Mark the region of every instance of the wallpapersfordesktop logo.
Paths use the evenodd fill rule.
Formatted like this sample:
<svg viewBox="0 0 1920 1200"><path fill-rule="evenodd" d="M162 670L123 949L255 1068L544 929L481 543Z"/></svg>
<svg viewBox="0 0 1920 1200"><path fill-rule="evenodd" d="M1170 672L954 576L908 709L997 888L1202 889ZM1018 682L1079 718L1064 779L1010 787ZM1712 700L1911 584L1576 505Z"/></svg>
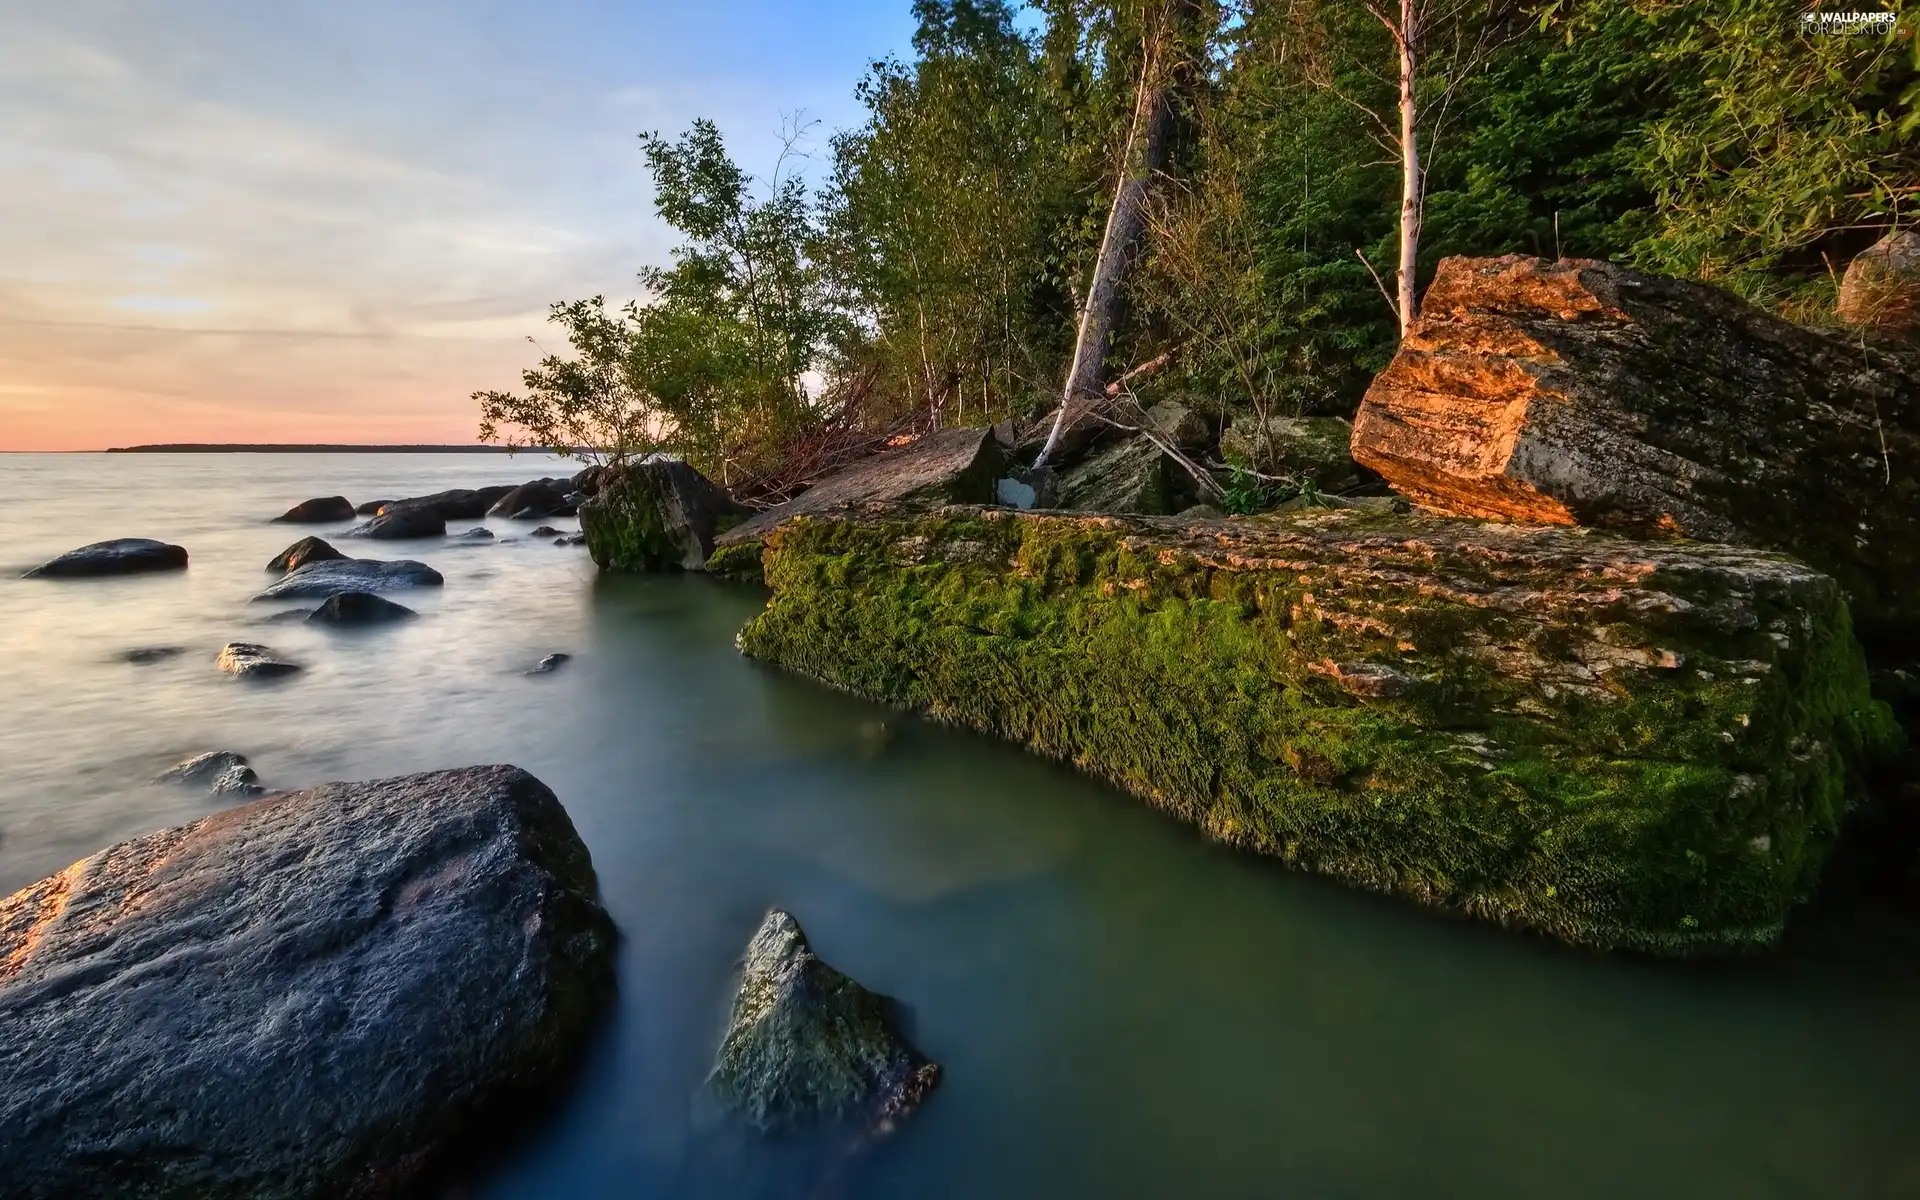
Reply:
<svg viewBox="0 0 1920 1200"><path fill-rule="evenodd" d="M1885 36L1893 31L1897 14L1892 11L1824 11L1816 10L1803 13L1800 20L1802 30L1809 34L1823 36Z"/></svg>

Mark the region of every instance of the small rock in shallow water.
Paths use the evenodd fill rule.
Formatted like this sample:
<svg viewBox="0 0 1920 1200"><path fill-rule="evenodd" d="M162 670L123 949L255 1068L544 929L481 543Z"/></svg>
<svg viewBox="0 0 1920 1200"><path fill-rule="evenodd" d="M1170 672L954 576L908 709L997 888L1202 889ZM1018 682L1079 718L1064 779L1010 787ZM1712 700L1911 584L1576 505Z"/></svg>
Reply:
<svg viewBox="0 0 1920 1200"><path fill-rule="evenodd" d="M234 642L223 647L216 659L216 664L221 671L242 678L265 678L295 673L302 669L300 665L284 658L268 647L254 643Z"/></svg>
<svg viewBox="0 0 1920 1200"><path fill-rule="evenodd" d="M310 623L342 626L379 624L411 618L418 615L415 610L372 594L361 592L342 592L331 596L304 618Z"/></svg>
<svg viewBox="0 0 1920 1200"><path fill-rule="evenodd" d="M541 525L532 530L529 536L536 537L556 537L561 536L561 531L554 527L547 525Z"/></svg>
<svg viewBox="0 0 1920 1200"><path fill-rule="evenodd" d="M168 570L184 569L188 563L188 552L182 547L144 538L129 538L97 542L66 553L25 573L26 578L74 578L119 575Z"/></svg>
<svg viewBox="0 0 1920 1200"><path fill-rule="evenodd" d="M872 1135L890 1133L938 1085L941 1069L908 1043L897 1027L893 1001L868 990L815 956L798 924L788 912L770 910L746 949L740 986L710 1083L723 1105L754 1127L768 1132L834 1119L860 1118Z"/></svg>
<svg viewBox="0 0 1920 1200"><path fill-rule="evenodd" d="M250 770L246 756L234 752L221 750L200 754L184 760L154 778L156 784L203 786L210 787L227 772L243 769Z"/></svg>
<svg viewBox="0 0 1920 1200"><path fill-rule="evenodd" d="M557 669L572 658L569 654L556 652L549 654L525 671L524 674L532 675L549 673Z"/></svg>
<svg viewBox="0 0 1920 1200"><path fill-rule="evenodd" d="M485 527L473 527L458 535L454 535L453 540L473 542L483 542L496 540L493 532Z"/></svg>
<svg viewBox="0 0 1920 1200"><path fill-rule="evenodd" d="M149 665L180 655L186 648L175 646L160 646L130 649L122 653L121 658L125 662L136 665Z"/></svg>

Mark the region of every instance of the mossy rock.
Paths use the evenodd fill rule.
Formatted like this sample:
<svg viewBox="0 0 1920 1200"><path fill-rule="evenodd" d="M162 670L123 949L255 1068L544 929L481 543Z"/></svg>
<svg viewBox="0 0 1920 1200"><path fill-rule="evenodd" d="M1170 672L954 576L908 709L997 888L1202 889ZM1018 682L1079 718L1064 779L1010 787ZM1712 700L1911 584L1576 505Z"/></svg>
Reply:
<svg viewBox="0 0 1920 1200"><path fill-rule="evenodd" d="M590 555L602 570L640 572L703 570L714 549L714 540L729 519L737 520L741 510L724 490L689 465L676 459L654 457L622 468L605 476L599 491L579 507L581 527Z"/></svg>
<svg viewBox="0 0 1920 1200"><path fill-rule="evenodd" d="M1833 580L1782 556L1730 547L1633 541L1591 531L1347 510L1229 522L1102 518L956 508L918 517L797 520L769 536L764 563L773 601L739 636L743 652L856 693L1002 737L1105 778L1224 841L1371 888L1588 945L1671 953L1768 945L1814 888L1862 772L1900 742L1887 707L1873 700L1843 597Z"/></svg>
<svg viewBox="0 0 1920 1200"><path fill-rule="evenodd" d="M1337 490L1355 485L1359 479L1359 469L1350 454L1351 424L1337 417L1270 417L1263 420L1253 413L1234 416L1220 437L1221 455L1228 463L1270 474L1292 476L1312 481L1319 490Z"/></svg>
<svg viewBox="0 0 1920 1200"><path fill-rule="evenodd" d="M1078 465L1059 474L1057 507L1068 510L1116 514L1166 514L1174 511L1174 466L1160 447L1147 437L1135 437L1097 450Z"/></svg>

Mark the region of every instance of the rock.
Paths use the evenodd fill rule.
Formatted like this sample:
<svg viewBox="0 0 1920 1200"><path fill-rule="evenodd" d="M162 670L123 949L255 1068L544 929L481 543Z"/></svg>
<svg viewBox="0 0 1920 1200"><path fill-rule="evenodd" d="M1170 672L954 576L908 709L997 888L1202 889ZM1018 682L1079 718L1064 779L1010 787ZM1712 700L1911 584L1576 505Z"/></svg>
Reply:
<svg viewBox="0 0 1920 1200"><path fill-rule="evenodd" d="M180 785L211 789L230 773L245 771L252 774L246 756L230 751L212 751L188 758L156 776L153 782L162 785Z"/></svg>
<svg viewBox="0 0 1920 1200"><path fill-rule="evenodd" d="M571 491L586 497L596 494L604 482L610 469L603 465L596 464L585 467L568 480L568 486Z"/></svg>
<svg viewBox="0 0 1920 1200"><path fill-rule="evenodd" d="M454 536L453 540L468 542L489 542L495 540L495 534L485 527L474 527Z"/></svg>
<svg viewBox="0 0 1920 1200"><path fill-rule="evenodd" d="M1089 512L1166 514L1174 511L1175 484L1173 473L1180 470L1152 440L1136 436L1098 449L1078 465L1062 472L1058 479L1057 508Z"/></svg>
<svg viewBox="0 0 1920 1200"><path fill-rule="evenodd" d="M1443 260L1418 320L1390 367L1374 381L1354 423L1355 457L1417 503L1446 512L1516 521L1582 525L1783 550L1836 577L1849 595L1857 629L1877 658L1920 647L1920 475L1920 353L1904 353L1803 329L1708 286L1640 274L1603 263L1512 258Z"/></svg>
<svg viewBox="0 0 1920 1200"><path fill-rule="evenodd" d="M1149 424L1178 449L1189 451L1205 448L1212 440L1212 431L1206 419L1186 406L1174 401L1161 401L1146 411Z"/></svg>
<svg viewBox="0 0 1920 1200"><path fill-rule="evenodd" d="M919 515L850 514L785 525L764 543L771 602L739 635L742 652L866 697L1005 738L1101 777L1230 843L1367 887L1584 944L1676 953L1770 944L1816 885L1849 799L1898 738L1887 709L1873 698L1837 583L1790 558L1746 548L1686 542L1636 542L1597 531L1349 510L1212 522L955 508Z"/></svg>
<svg viewBox="0 0 1920 1200"><path fill-rule="evenodd" d="M8 1032L0 1060L0 1175L12 1200L63 1200L70 1197L245 1197L308 1200L407 1194L427 1169L466 1158L489 1126L547 1106L612 993L615 930L598 902L588 853L553 793L517 767L478 767L362 783L332 784L253 803L115 846L0 901L0 1005Z"/></svg>
<svg viewBox="0 0 1920 1200"><path fill-rule="evenodd" d="M1112 423L1093 411L1075 415L1063 429L1048 463L1055 466L1071 461L1096 444L1124 436ZM1024 429L1011 455L1013 461L1023 464L1031 464L1044 446L1056 419L1056 411L1049 410Z"/></svg>
<svg viewBox="0 0 1920 1200"><path fill-rule="evenodd" d="M267 564L266 571L283 574L310 562L347 559L345 555L325 541L316 537L305 537L289 546Z"/></svg>
<svg viewBox="0 0 1920 1200"><path fill-rule="evenodd" d="M25 573L24 577L73 578L122 575L186 568L189 556L184 548L150 539L132 538L98 542L68 552Z"/></svg>
<svg viewBox="0 0 1920 1200"><path fill-rule="evenodd" d="M656 456L628 465L608 479L580 513L582 533L595 563L603 570L632 571L703 570L722 520L742 511L724 491L691 466L679 460Z"/></svg>
<svg viewBox="0 0 1920 1200"><path fill-rule="evenodd" d="M997 423L990 427L990 433L1003 450L1011 451L1018 444L1018 428L1015 421L1010 418Z"/></svg>
<svg viewBox="0 0 1920 1200"><path fill-rule="evenodd" d="M216 665L223 672L241 678L273 678L298 672L303 669L299 664L281 657L274 650L259 644L234 641L223 647L216 658Z"/></svg>
<svg viewBox="0 0 1920 1200"><path fill-rule="evenodd" d="M379 514L366 523L350 531L349 536L364 537L383 540L413 539L444 536L447 532L446 519L438 510L432 507L402 503L384 507Z"/></svg>
<svg viewBox="0 0 1920 1200"><path fill-rule="evenodd" d="M342 592L330 596L305 618L310 623L337 626L362 626L408 619L418 615L414 610L372 594L361 592Z"/></svg>
<svg viewBox="0 0 1920 1200"><path fill-rule="evenodd" d="M185 652L185 648L177 646L138 647L125 651L120 656L122 661L136 665L149 665L175 657Z"/></svg>
<svg viewBox="0 0 1920 1200"><path fill-rule="evenodd" d="M574 533L555 538L553 544L557 546L581 546L586 544L586 536L581 533Z"/></svg>
<svg viewBox="0 0 1920 1200"><path fill-rule="evenodd" d="M1180 518L1187 520L1217 520L1224 519L1224 513L1215 506L1208 504L1198 504L1183 510L1177 514Z"/></svg>
<svg viewBox="0 0 1920 1200"><path fill-rule="evenodd" d="M1890 234L1856 257L1849 265L1843 277L1837 299L1837 313L1847 324L1875 328L1897 336L1920 334L1920 234L1910 229Z"/></svg>
<svg viewBox="0 0 1920 1200"><path fill-rule="evenodd" d="M313 561L303 564L252 598L257 601L283 599L322 599L340 592L384 592L412 586L440 586L445 582L440 573L423 563L411 560L382 560L345 558Z"/></svg>
<svg viewBox="0 0 1920 1200"><path fill-rule="evenodd" d="M545 656L535 664L526 670L523 674L532 675L551 673L570 660L571 655L565 653L557 652Z"/></svg>
<svg viewBox="0 0 1920 1200"><path fill-rule="evenodd" d="M996 484L1007 466L1005 455L986 429L951 429L920 436L907 445L877 454L836 473L789 501L751 517L714 539L718 546L757 540L788 518L872 505L896 509L922 509L949 503L989 503L995 498Z"/></svg>
<svg viewBox="0 0 1920 1200"><path fill-rule="evenodd" d="M378 512L402 507L423 508L437 513L445 520L475 520L486 516L489 509L513 489L513 485L500 485L477 489L452 489L424 496L408 498L386 503Z"/></svg>
<svg viewBox="0 0 1920 1200"><path fill-rule="evenodd" d="M538 519L555 515L568 506L564 491L570 490L567 481L543 480L529 482L512 489L491 506L486 515L512 519Z"/></svg>
<svg viewBox="0 0 1920 1200"><path fill-rule="evenodd" d="M355 508L344 496L307 499L273 520L284 523L325 523L351 520L356 512Z"/></svg>
<svg viewBox="0 0 1920 1200"><path fill-rule="evenodd" d="M1220 453L1227 463L1267 474L1309 480L1322 492L1350 488L1360 481L1360 470L1351 455L1352 425L1337 417L1269 417L1263 420L1256 414L1238 414L1229 423L1220 438Z"/></svg>
<svg viewBox="0 0 1920 1200"><path fill-rule="evenodd" d="M564 535L560 529L547 525L541 525L532 530L529 536L534 537L559 537Z"/></svg>
<svg viewBox="0 0 1920 1200"><path fill-rule="evenodd" d="M377 515L381 509L396 502L387 498L363 503L355 507L354 514L360 516L370 516Z"/></svg>
<svg viewBox="0 0 1920 1200"><path fill-rule="evenodd" d="M815 956L795 918L781 910L770 911L746 948L740 985L710 1082L722 1105L753 1127L769 1133L841 1120L858 1120L876 1133L885 1133L916 1110L938 1084L941 1070L908 1042L897 1027L893 1002L868 990Z"/></svg>

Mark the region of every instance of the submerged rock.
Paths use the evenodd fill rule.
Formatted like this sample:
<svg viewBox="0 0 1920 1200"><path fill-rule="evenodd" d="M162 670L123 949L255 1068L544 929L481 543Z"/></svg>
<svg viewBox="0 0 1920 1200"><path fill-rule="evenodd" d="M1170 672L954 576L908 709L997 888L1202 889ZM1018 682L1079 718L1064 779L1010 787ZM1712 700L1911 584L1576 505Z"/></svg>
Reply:
<svg viewBox="0 0 1920 1200"><path fill-rule="evenodd" d="M350 536L364 537L382 540L401 540L443 536L447 533L446 518L436 509L430 506L402 503L383 507L379 514L366 523L350 531Z"/></svg>
<svg viewBox="0 0 1920 1200"><path fill-rule="evenodd" d="M487 542L494 541L496 536L491 530L483 526L478 526L469 529L460 534L454 536L453 540L471 542Z"/></svg>
<svg viewBox="0 0 1920 1200"><path fill-rule="evenodd" d="M342 592L330 596L304 619L310 623L337 626L360 626L385 623L412 618L418 615L415 610L372 594L361 592Z"/></svg>
<svg viewBox="0 0 1920 1200"><path fill-rule="evenodd" d="M268 563L266 568L268 572L285 574L309 562L333 560L343 560L348 557L323 539L309 536L301 539L288 547Z"/></svg>
<svg viewBox="0 0 1920 1200"><path fill-rule="evenodd" d="M523 673L529 675L552 673L571 659L571 655L561 652L555 652L545 656Z"/></svg>
<svg viewBox="0 0 1920 1200"><path fill-rule="evenodd" d="M272 520L283 523L325 523L351 520L356 513L355 507L344 496L335 496L305 500Z"/></svg>
<svg viewBox="0 0 1920 1200"><path fill-rule="evenodd" d="M445 582L440 573L425 564L411 560L383 560L343 558L306 562L252 598L257 601L283 599L323 599L336 593L353 591L380 592L415 586L440 586Z"/></svg>
<svg viewBox="0 0 1920 1200"><path fill-rule="evenodd" d="M1505 520L1593 526L1648 536L1676 536L1783 550L1834 576L1847 592L1860 637L1882 659L1920 648L1920 439L1920 353L1906 354L1801 328L1709 286L1647 275L1584 259L1552 263L1517 257L1444 260L1392 365L1374 381L1354 423L1354 456L1416 502L1440 511Z"/></svg>
<svg viewBox="0 0 1920 1200"><path fill-rule="evenodd" d="M241 678L270 678L295 673L304 669L297 663L281 657L269 647L255 643L233 642L223 647L216 658L216 665L222 672Z"/></svg>
<svg viewBox="0 0 1920 1200"><path fill-rule="evenodd" d="M8 1030L0 1060L0 1180L12 1200L137 1196L154 1200L241 1196L304 1200L400 1195L437 1163L461 1158L492 1121L544 1107L613 990L614 927L597 900L590 857L554 794L525 772L501 765L321 787L250 804L115 846L0 901L0 1005Z"/></svg>
<svg viewBox="0 0 1920 1200"><path fill-rule="evenodd" d="M627 465L606 479L598 492L580 510L582 534L596 564L605 571L703 570L722 520L742 511L726 492L682 460L654 457Z"/></svg>
<svg viewBox="0 0 1920 1200"><path fill-rule="evenodd" d="M531 537L557 537L562 536L562 530L549 525L541 525L533 529L529 535Z"/></svg>
<svg viewBox="0 0 1920 1200"><path fill-rule="evenodd" d="M940 1069L910 1044L898 1029L892 1001L866 989L813 954L797 921L785 911L770 911L746 948L741 981L710 1083L723 1106L754 1127L769 1133L836 1120L859 1120L874 1133L885 1133L918 1108L939 1082Z"/></svg>
<svg viewBox="0 0 1920 1200"><path fill-rule="evenodd" d="M139 647L122 652L120 658L125 662L136 665L149 665L175 657L185 652L185 647L175 646L155 646L153 647Z"/></svg>
<svg viewBox="0 0 1920 1200"><path fill-rule="evenodd" d="M856 693L1009 739L1100 776L1231 843L1375 889L1586 944L1672 953L1770 944L1816 884L1851 794L1898 737L1886 708L1870 699L1865 665L1835 581L1783 556L1729 546L1629 540L1593 531L1347 510L1229 521L1098 517L955 508L920 516L857 515L784 525L765 544L771 603L739 636L743 652Z"/></svg>
<svg viewBox="0 0 1920 1200"><path fill-rule="evenodd" d="M111 540L91 544L66 553L25 573L25 577L72 578L121 575L186 568L189 556L184 548L150 539L132 538Z"/></svg>

